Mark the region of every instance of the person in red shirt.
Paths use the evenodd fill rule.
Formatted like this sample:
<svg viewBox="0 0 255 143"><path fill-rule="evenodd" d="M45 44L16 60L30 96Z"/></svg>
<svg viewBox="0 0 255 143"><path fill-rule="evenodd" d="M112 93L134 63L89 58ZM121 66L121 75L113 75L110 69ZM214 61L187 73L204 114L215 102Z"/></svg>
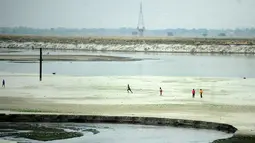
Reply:
<svg viewBox="0 0 255 143"><path fill-rule="evenodd" d="M162 92L163 92L162 88L160 86L160 96L162 96Z"/></svg>
<svg viewBox="0 0 255 143"><path fill-rule="evenodd" d="M193 88L192 92L192 96L194 99L195 95L195 90Z"/></svg>

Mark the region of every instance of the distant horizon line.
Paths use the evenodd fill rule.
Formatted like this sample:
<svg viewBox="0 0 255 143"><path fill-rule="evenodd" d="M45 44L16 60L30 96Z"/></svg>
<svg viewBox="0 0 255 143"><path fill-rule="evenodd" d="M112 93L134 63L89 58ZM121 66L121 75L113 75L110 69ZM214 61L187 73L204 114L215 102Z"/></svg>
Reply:
<svg viewBox="0 0 255 143"><path fill-rule="evenodd" d="M75 30L92 29L103 29L114 30L125 29L136 30L136 28L128 27L111 28L76 28L60 27L44 28L40 28L25 26L0 26L0 28L21 28L38 29L43 30L60 29L71 29ZM146 28L144 29L149 31L160 30L170 30L170 29L174 30L178 29L191 30L202 30L200 29L207 30L228 30L245 29L255 29L255 27L250 27L234 28L235 29L231 28L183 28L179 27L181 28L164 28L150 29L146 29Z"/></svg>

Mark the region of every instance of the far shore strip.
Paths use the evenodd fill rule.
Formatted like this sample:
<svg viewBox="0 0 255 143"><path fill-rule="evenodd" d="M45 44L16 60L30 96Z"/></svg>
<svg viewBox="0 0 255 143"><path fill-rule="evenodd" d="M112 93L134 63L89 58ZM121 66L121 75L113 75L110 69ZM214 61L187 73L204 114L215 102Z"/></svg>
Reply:
<svg viewBox="0 0 255 143"><path fill-rule="evenodd" d="M139 43L144 42L153 44L169 44L173 43L186 44L213 44L211 45L218 44L224 44L222 45L229 44L248 45L255 44L255 38L244 38L222 37L174 37L176 36L168 37L165 36L161 37L155 37L151 36L145 37L121 36L48 36L26 35L6 35L0 34L0 41L6 41L27 42L35 42L33 41L41 42L62 43L95 43L99 44L99 43L103 44L110 43L120 44L129 43L134 43L132 42Z"/></svg>

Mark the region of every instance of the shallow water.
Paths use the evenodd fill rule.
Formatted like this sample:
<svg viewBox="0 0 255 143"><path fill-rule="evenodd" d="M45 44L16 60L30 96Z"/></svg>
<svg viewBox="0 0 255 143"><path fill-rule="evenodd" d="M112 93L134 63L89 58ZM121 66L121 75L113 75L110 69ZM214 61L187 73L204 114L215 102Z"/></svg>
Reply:
<svg viewBox="0 0 255 143"><path fill-rule="evenodd" d="M131 143L129 142L138 143L193 143L208 143L219 138L227 138L233 135L220 132L209 130L200 130L190 129L178 128L159 126L149 126L139 125L107 124L86 124L100 131L100 133L95 135L91 133L85 133L84 137L69 140L65 143L78 143L82 142L97 143ZM53 143L58 143L57 141Z"/></svg>
<svg viewBox="0 0 255 143"><path fill-rule="evenodd" d="M227 138L233 135L221 132L210 130L189 129L187 128L178 128L162 126L133 125L123 124L65 124L71 127L76 127L81 130L86 129L95 129L99 131L98 135L91 132L83 132L84 136L77 138L70 139L64 140L52 141L48 141L48 143L131 143L129 142L136 143L209 143L217 139L223 138ZM15 140L23 141L19 139L15 139ZM36 140L31 142L37 142Z"/></svg>
<svg viewBox="0 0 255 143"><path fill-rule="evenodd" d="M212 77L255 77L255 72L253 72L255 68L255 56L235 55L214 55L202 54L194 55L188 54L152 53L148 54L144 53L132 53L94 52L52 52L51 50L50 54L65 54L69 53L76 54L87 54L108 55L123 56L143 58L147 58L160 59L158 60L130 61L128 62L102 62L98 61L88 62L43 62L43 73L48 74L55 72L58 74L71 75L94 76L113 76L117 75L128 76L147 75L154 76L189 76ZM16 63L6 62L0 61L0 72L7 72L30 73L39 73L39 63ZM18 54L38 54L38 52L33 51L25 52ZM49 51L44 51L45 54Z"/></svg>

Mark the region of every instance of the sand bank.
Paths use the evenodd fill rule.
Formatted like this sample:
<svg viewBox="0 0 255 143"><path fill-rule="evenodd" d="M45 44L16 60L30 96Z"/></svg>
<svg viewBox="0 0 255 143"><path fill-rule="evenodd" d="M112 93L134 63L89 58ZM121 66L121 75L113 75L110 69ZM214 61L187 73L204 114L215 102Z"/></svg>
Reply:
<svg viewBox="0 0 255 143"><path fill-rule="evenodd" d="M73 50L94 51L105 51L126 52L158 52L179 53L210 53L231 54L254 54L255 52L255 46L253 45L197 45L175 44L149 44L145 43L137 44L139 43L127 45L117 44L94 44L96 43L88 44L72 44L54 43L32 42L1 42L0 44L0 48L17 49L38 49L40 48L52 50Z"/></svg>
<svg viewBox="0 0 255 143"><path fill-rule="evenodd" d="M43 61L139 61L143 59L141 59L125 57L112 56L96 55L43 55ZM38 61L39 59L39 55L19 55L1 54L0 57L0 61Z"/></svg>
<svg viewBox="0 0 255 143"><path fill-rule="evenodd" d="M218 53L225 54L230 53L255 54L255 39L215 39L193 38L157 38L149 37L145 38L119 37L47 37L25 36L5 36L1 35L0 38L0 48L4 48L13 49L15 48L20 49L38 49L40 48L56 50L73 50L96 51L108 51L131 52L159 52L182 53Z"/></svg>
<svg viewBox="0 0 255 143"><path fill-rule="evenodd" d="M236 45L254 45L255 43L255 38L234 38L228 37L210 38L206 38L184 37L145 37L115 36L106 36L102 37L98 36L81 37L75 36L68 37L64 36L47 36L25 35L0 35L0 41L4 41L27 42L35 42L56 43L61 43L68 44L72 43L75 44L79 43L88 44L119 44L123 45L140 43L157 44L180 44L195 45L199 44L206 45L227 45L231 44Z"/></svg>
<svg viewBox="0 0 255 143"><path fill-rule="evenodd" d="M231 125L218 123L209 122L203 121L204 122L192 120L172 119L166 118L144 117L117 116L113 116L83 115L58 115L36 114L4 114L0 114L0 121L3 122L50 122L69 123L67 122L74 123L108 123L131 124L150 125L159 126L157 125L164 126L171 126L185 128L196 128L201 129L216 130L221 131L227 133L235 133L237 129Z"/></svg>
<svg viewBox="0 0 255 143"><path fill-rule="evenodd" d="M130 77L117 76L115 77L88 77L70 76L48 75L44 76L42 82L39 82L38 75L28 75L1 73L0 77L5 79L7 84L5 88L0 88L0 109L4 112L8 111L27 112L39 112L79 114L95 115L130 116L136 116L159 117L198 120L223 123L231 124L240 130L236 133L250 134L254 134L254 127L255 121L251 119L255 118L255 98L253 95L255 91L254 87L255 79L250 78L246 79L238 78L203 78L181 77L150 77L152 76ZM204 89L204 98L200 99L198 94L195 99L191 99L191 88L199 89L200 88ZM134 93L129 95L126 90L126 86L129 82ZM163 96L159 97L159 87L163 87Z"/></svg>

